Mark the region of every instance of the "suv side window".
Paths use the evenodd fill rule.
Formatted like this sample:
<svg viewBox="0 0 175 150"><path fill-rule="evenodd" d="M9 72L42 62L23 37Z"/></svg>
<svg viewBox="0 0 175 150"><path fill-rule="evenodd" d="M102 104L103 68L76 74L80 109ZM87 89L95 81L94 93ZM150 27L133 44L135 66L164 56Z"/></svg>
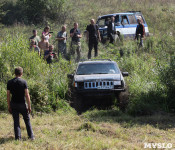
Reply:
<svg viewBox="0 0 175 150"><path fill-rule="evenodd" d="M137 19L136 21L135 15L128 15L128 17L130 24L137 24Z"/></svg>
<svg viewBox="0 0 175 150"><path fill-rule="evenodd" d="M129 24L128 21L127 17L128 16L125 15L121 16L121 24L124 25Z"/></svg>
<svg viewBox="0 0 175 150"><path fill-rule="evenodd" d="M116 15L115 18L115 23L119 22L119 15Z"/></svg>
<svg viewBox="0 0 175 150"><path fill-rule="evenodd" d="M98 25L101 27L104 27L105 25L105 19L101 19L98 21Z"/></svg>
<svg viewBox="0 0 175 150"><path fill-rule="evenodd" d="M142 16L143 15L136 15L136 18L140 17L141 18L141 22L145 24L145 22Z"/></svg>

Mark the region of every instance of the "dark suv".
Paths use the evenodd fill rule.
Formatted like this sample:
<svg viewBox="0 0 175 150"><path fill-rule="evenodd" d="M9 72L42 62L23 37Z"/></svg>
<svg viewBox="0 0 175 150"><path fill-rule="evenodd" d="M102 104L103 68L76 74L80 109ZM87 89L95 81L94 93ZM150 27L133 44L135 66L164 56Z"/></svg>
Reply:
<svg viewBox="0 0 175 150"><path fill-rule="evenodd" d="M121 72L116 62L109 60L93 60L89 61L83 61L78 63L78 66L75 72L75 74L68 74L68 78L72 80L70 80L71 94L72 100L76 110L81 110L81 106L82 108L84 103L85 105L85 98L90 97L98 97L110 96L115 95L120 103L123 105L124 101L123 103L121 99L123 93L126 91L126 87L125 82L123 76L128 76L128 72Z"/></svg>

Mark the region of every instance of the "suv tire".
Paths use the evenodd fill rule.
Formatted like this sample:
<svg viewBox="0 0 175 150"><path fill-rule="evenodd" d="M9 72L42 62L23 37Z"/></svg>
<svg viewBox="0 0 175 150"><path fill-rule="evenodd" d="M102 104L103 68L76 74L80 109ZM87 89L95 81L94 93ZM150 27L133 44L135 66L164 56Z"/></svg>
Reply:
<svg viewBox="0 0 175 150"><path fill-rule="evenodd" d="M123 92L117 93L116 96L118 103L118 107L121 109L119 110L125 111L128 105L129 101L129 95L128 88Z"/></svg>
<svg viewBox="0 0 175 150"><path fill-rule="evenodd" d="M76 113L81 114L83 111L84 106L83 108L84 104L83 106L82 96L74 92L72 94L72 102L74 109L78 112Z"/></svg>

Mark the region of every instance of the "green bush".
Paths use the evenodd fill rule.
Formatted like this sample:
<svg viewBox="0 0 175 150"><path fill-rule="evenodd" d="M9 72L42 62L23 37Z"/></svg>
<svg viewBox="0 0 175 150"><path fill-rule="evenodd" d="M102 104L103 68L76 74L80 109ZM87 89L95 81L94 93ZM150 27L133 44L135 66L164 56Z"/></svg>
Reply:
<svg viewBox="0 0 175 150"><path fill-rule="evenodd" d="M65 99L65 95L67 91L67 77L64 75L70 71L71 71L71 67L70 63L62 59L58 62L57 62L50 66L44 61L42 57L40 58L37 53L29 50L29 46L28 39L21 33L16 32L12 34L7 32L2 43L0 47L0 62L1 66L0 68L1 72L1 76L0 81L2 83L1 90L1 100L0 109L3 110L7 107L6 96L6 88L4 88L8 81L14 77L14 71L15 67L20 66L24 68L23 78L27 80L28 86L30 93L31 98L32 106L35 111L42 111L49 112L53 110L56 110L61 107L59 106L62 101L59 100ZM67 109L65 106L63 109ZM63 105L65 105L65 101Z"/></svg>
<svg viewBox="0 0 175 150"><path fill-rule="evenodd" d="M47 23L49 19L50 20L58 22L61 24L64 24L66 20L70 15L71 14L67 11L69 8L69 0L46 0L48 1L42 0L17 0L16 2L12 1L9 0L1 4L0 7L2 9L2 13L0 12L0 16L2 19L2 23L3 23L7 25L11 25L15 23L20 22L26 24L30 24ZM1 15L4 11L6 13L3 15ZM14 19L15 17L15 21Z"/></svg>
<svg viewBox="0 0 175 150"><path fill-rule="evenodd" d="M7 112L7 101L6 96L7 98L6 93L7 93L6 90L6 85L2 83L1 82L0 91L0 109L1 111L5 111L6 110Z"/></svg>

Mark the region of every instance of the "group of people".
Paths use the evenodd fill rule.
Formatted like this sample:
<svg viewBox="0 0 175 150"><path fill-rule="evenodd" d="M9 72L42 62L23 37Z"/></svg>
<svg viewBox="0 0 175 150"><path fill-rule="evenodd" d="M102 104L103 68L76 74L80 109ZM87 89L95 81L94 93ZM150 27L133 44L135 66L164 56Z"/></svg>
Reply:
<svg viewBox="0 0 175 150"><path fill-rule="evenodd" d="M52 36L50 30L48 26L44 28L44 31L42 32L41 41L39 36L37 36L37 31L33 29L33 36L29 38L31 42L30 44L30 48L33 49L38 52L39 56L44 54L44 60L45 58L48 64L52 63L53 58L57 58L57 54L59 56L60 54L65 58L67 59L76 54L77 55L76 62L80 61L81 55L81 41L82 35L77 22L75 22L73 27L70 31L71 44L70 45L70 51L68 54L67 49L67 38L68 38L66 29L66 25L63 25L60 32L59 31L55 39L57 42L58 40L58 53L53 53L54 46L49 44L49 40ZM99 30L98 25L95 24L95 20L91 18L89 26L88 24L86 30L86 37L88 44L89 49L88 54L88 59L91 59L91 54L93 47L95 52L94 54L94 58L98 56L98 44L101 40L100 34ZM108 23L107 33L108 37L110 43L114 43L115 39L114 40L114 36L116 33L119 37L120 36L118 32L116 32L115 27L115 18L113 15ZM145 33L144 26L142 22L141 23L141 18L138 17L137 20L138 24L136 29L135 40L136 38L139 42L139 46L143 46L143 40ZM125 19L124 17L123 20Z"/></svg>
<svg viewBox="0 0 175 150"><path fill-rule="evenodd" d="M44 54L44 59L46 59L47 63L50 63L48 64L52 63L52 59L55 58L56 58L56 54L53 52L54 46L50 44L49 43L49 39L50 39L52 35L51 36L51 32L49 32L50 28L47 26L46 28L45 26L43 33L42 31L41 41L40 38L37 34L37 30L33 30L33 36L32 36L29 38L30 42L30 49L36 51L40 56Z"/></svg>
<svg viewBox="0 0 175 150"><path fill-rule="evenodd" d="M137 17L137 22L138 24L136 28L135 39L137 39L139 47L143 47L143 39L145 35L145 30L142 20L140 16ZM110 43L114 43L114 36L116 33L119 37L120 36L119 33L120 32L116 32L115 27L115 18L116 17L112 16L110 21L107 23L106 22L107 26L107 33ZM124 18L127 16L123 16L125 17L122 17L122 21L121 22L125 24L125 23L127 19L128 18Z"/></svg>
<svg viewBox="0 0 175 150"><path fill-rule="evenodd" d="M54 47L53 45L49 44L49 40L52 36L50 30L50 29L48 26L44 28L44 31L42 32L41 41L40 38L37 34L37 30L33 30L33 36L32 36L29 38L30 42L30 49L36 51L39 55L43 55L44 53L44 59L46 59L47 63L51 63L53 58L57 58L57 54L59 57L60 53L64 58L68 59L67 58L75 55L75 52L77 56L76 61L77 62L80 60L81 56L81 41L82 35L77 22L76 23L75 21L74 26L70 31L70 36L71 40L70 51L68 54L67 49L67 36L66 25L63 25L60 32L58 32L57 37L56 35L55 41L58 41L58 53L54 53L53 51ZM98 42L102 40L101 39L99 29L97 25L95 24L95 20L91 18L89 26L88 24L86 30L86 35L89 48L88 55L88 59L91 59L91 52L94 47L95 52L94 57L97 57L98 55Z"/></svg>

